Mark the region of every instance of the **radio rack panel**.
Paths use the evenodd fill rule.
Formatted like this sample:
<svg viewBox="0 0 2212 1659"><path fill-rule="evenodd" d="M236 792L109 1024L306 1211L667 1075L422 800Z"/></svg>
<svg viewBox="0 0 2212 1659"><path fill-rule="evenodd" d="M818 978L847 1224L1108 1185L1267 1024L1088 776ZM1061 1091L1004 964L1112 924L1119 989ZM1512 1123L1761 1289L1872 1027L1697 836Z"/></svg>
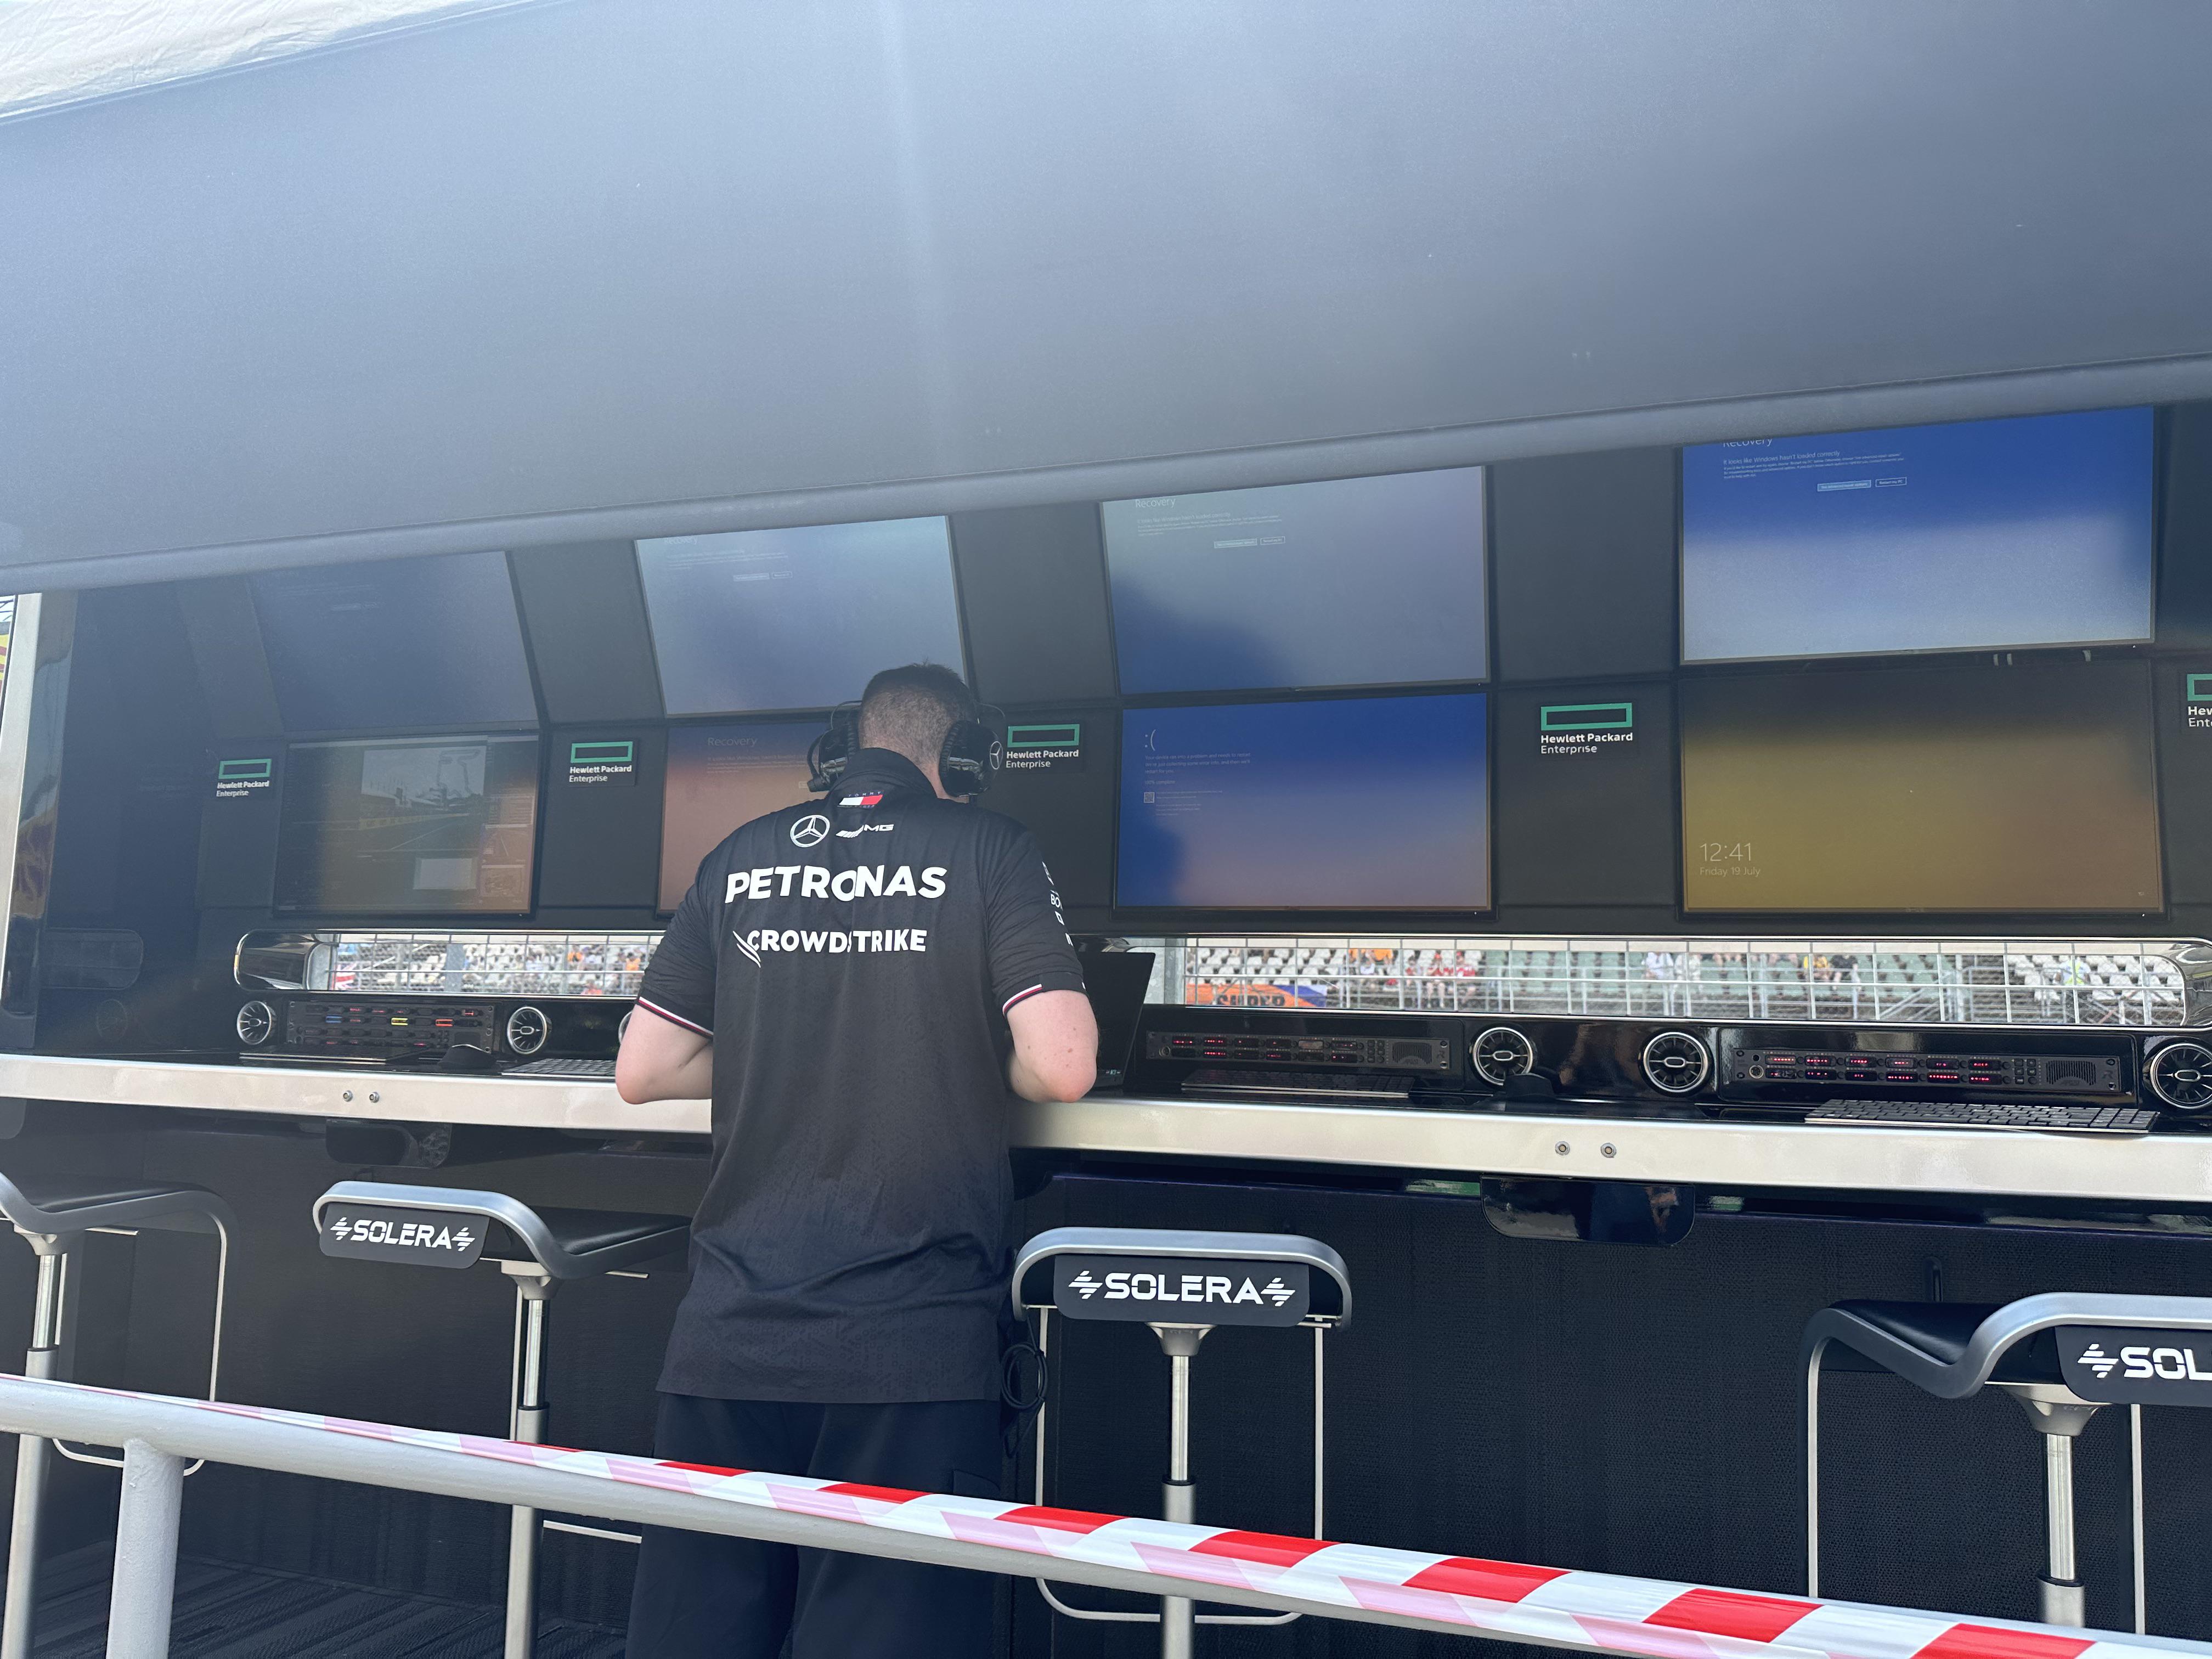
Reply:
<svg viewBox="0 0 2212 1659"><path fill-rule="evenodd" d="M1791 1048L1742 1048L1735 1054L1727 1080L1733 1083L1792 1082L1868 1085L1917 1085L2014 1093L2119 1096L2128 1091L2118 1057L2112 1054L1933 1054L1866 1049Z"/></svg>
<svg viewBox="0 0 2212 1659"><path fill-rule="evenodd" d="M534 998L289 992L251 996L236 1006L232 1044L243 1056L349 1064L380 1064L441 1056L456 1044L467 1044L510 1063L541 1057L612 1058L634 1000L624 998Z"/></svg>
<svg viewBox="0 0 2212 1659"><path fill-rule="evenodd" d="M1200 1032L1153 1031L1146 1035L1145 1054L1151 1060L1323 1067L1443 1075L1453 1070L1450 1042L1418 1037L1300 1035L1297 1033L1266 1034L1218 1030Z"/></svg>

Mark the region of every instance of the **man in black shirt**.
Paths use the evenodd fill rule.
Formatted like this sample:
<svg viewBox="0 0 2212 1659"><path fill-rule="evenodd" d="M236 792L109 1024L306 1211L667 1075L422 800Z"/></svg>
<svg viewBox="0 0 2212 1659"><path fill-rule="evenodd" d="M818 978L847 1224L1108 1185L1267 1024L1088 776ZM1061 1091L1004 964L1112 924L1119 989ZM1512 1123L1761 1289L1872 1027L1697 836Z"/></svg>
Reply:
<svg viewBox="0 0 2212 1659"><path fill-rule="evenodd" d="M918 665L877 675L861 702L858 748L828 798L753 820L707 855L653 958L617 1066L624 1100L711 1097L714 1155L692 1234L691 1285L678 1310L661 1376L656 1454L672 1460L928 1491L996 1496L1000 1469L1000 1318L1008 1297L1008 1089L1032 1101L1079 1098L1094 1079L1096 1028L1054 886L1030 836L1013 821L949 798L939 771L949 730L977 716L973 696L950 670ZM980 1574L684 1532L649 1530L641 1556L630 1627L630 1659L775 1659L788 1631L793 1659L972 1659L991 1645L991 1581Z"/></svg>

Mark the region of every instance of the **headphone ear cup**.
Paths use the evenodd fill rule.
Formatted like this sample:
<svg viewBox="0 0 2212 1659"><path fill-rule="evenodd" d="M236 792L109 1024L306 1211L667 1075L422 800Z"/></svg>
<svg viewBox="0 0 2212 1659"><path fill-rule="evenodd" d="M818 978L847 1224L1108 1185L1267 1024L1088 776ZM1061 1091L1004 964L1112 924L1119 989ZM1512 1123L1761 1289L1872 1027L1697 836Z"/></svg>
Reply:
<svg viewBox="0 0 2212 1659"><path fill-rule="evenodd" d="M832 711L827 729L811 743L808 756L810 775L808 787L811 793L823 793L834 787L858 745L858 706L848 703Z"/></svg>
<svg viewBox="0 0 2212 1659"><path fill-rule="evenodd" d="M989 726L976 720L957 720L948 730L940 749L939 772L948 793L972 797L988 791L1003 757L1002 742Z"/></svg>

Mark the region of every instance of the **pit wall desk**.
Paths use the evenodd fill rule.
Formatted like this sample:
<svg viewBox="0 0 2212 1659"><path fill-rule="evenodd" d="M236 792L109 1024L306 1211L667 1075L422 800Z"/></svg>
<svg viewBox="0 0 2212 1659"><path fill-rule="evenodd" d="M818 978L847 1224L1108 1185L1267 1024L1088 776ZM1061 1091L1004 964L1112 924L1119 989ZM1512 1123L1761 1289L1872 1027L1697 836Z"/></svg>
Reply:
<svg viewBox="0 0 2212 1659"><path fill-rule="evenodd" d="M1018 1109L1012 1139L1029 1149L1249 1164L1279 1164L1467 1177L1484 1175L1905 1194L2007 1194L2140 1204L2212 1204L2212 1133L2108 1139L2066 1135L1547 1114L1428 1110L1112 1095ZM0 1097L374 1121L474 1124L604 1133L705 1135L710 1126L703 1101L626 1105L608 1081L554 1079L463 1077L150 1060L0 1054Z"/></svg>

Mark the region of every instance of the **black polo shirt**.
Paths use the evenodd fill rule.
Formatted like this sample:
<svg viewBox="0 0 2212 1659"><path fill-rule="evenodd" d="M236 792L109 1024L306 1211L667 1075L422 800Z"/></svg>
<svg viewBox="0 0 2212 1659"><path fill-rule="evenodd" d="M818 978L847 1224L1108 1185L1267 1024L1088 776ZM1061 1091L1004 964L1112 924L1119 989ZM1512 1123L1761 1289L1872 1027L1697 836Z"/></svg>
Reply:
<svg viewBox="0 0 2212 1659"><path fill-rule="evenodd" d="M1008 1009L1030 994L1084 986L1051 878L1029 833L1008 817L938 798L918 767L893 751L863 749L828 798L750 822L708 854L649 964L641 1004L713 1038L713 1162L691 1239L692 1283L678 1314L659 1384L664 1392L731 1399L855 1403L992 1399L1000 1393L1000 1320L1009 1293Z"/></svg>

